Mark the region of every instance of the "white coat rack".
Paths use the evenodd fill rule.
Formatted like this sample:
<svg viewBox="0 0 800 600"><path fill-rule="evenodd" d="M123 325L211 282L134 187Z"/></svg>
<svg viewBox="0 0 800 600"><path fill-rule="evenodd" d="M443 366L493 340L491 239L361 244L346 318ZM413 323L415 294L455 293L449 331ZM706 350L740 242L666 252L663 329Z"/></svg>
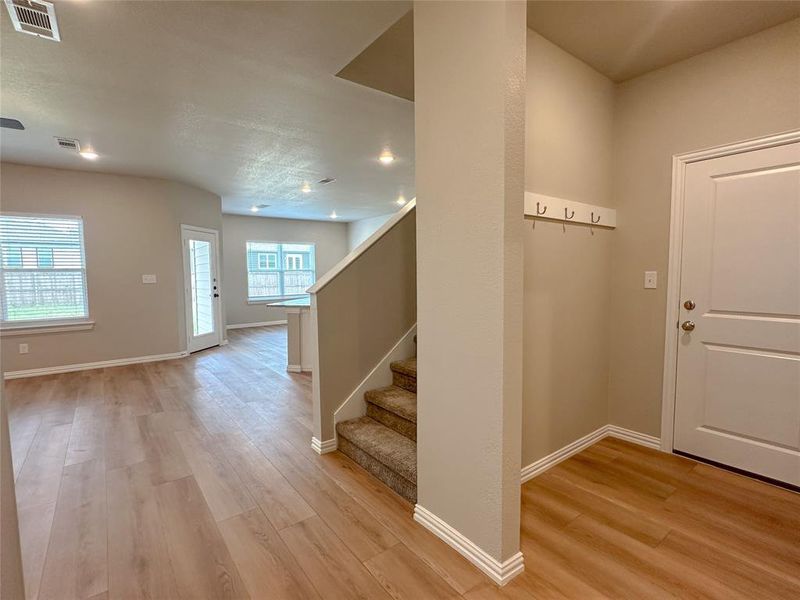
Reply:
<svg viewBox="0 0 800 600"><path fill-rule="evenodd" d="M616 228L616 210L608 208L525 191L524 210L525 216L571 223L581 223L601 227Z"/></svg>

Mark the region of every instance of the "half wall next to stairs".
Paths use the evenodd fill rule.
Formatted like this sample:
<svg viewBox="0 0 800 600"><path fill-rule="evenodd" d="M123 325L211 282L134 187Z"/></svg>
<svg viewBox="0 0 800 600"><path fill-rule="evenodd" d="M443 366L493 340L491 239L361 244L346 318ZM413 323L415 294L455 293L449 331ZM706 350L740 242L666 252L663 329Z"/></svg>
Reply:
<svg viewBox="0 0 800 600"><path fill-rule="evenodd" d="M314 443L317 450L326 451L335 449L334 412L360 385L369 374L408 332L416 322L416 219L415 202L413 200L309 289L312 300L312 326L317 345L316 362L314 366L313 391Z"/></svg>

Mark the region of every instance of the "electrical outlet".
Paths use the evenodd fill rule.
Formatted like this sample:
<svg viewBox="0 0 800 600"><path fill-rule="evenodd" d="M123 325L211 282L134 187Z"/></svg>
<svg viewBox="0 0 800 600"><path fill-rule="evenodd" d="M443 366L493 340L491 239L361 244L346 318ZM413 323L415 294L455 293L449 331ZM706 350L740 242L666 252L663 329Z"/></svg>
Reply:
<svg viewBox="0 0 800 600"><path fill-rule="evenodd" d="M20 343L19 346L19 353L22 354L27 354L29 351L29 345L26 343Z"/></svg>
<svg viewBox="0 0 800 600"><path fill-rule="evenodd" d="M142 283L145 284L156 284L157 282L157 276L154 274L143 274L142 277Z"/></svg>
<svg viewBox="0 0 800 600"><path fill-rule="evenodd" d="M644 276L644 289L657 289L657 271L645 271Z"/></svg>

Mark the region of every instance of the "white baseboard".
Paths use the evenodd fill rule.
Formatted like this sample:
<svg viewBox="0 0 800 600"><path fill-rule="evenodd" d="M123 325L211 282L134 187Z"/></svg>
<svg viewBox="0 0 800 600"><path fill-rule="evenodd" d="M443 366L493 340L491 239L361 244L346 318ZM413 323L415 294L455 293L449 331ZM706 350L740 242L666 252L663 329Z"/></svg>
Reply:
<svg viewBox="0 0 800 600"><path fill-rule="evenodd" d="M634 431L614 425L609 424L607 427L608 429L607 436L613 437L654 449L661 450L661 441L659 437Z"/></svg>
<svg viewBox="0 0 800 600"><path fill-rule="evenodd" d="M607 424L560 449L524 467L521 473L521 483L524 483L552 467L587 448L605 437L614 437L656 449L660 449L660 438L637 432L614 425Z"/></svg>
<svg viewBox="0 0 800 600"><path fill-rule="evenodd" d="M133 364L152 362L183 358L190 354L186 351L174 353L153 355L77 364L13 371L4 373L4 379L8 380L22 378L87 370L128 365Z"/></svg>
<svg viewBox="0 0 800 600"><path fill-rule="evenodd" d="M421 524L461 554L482 571L498 585L503 586L524 570L524 558L522 553L518 552L513 556L505 561L501 562L490 555L454 528L420 505L416 503L414 513L414 520Z"/></svg>
<svg viewBox="0 0 800 600"><path fill-rule="evenodd" d="M524 467L521 473L521 482L524 483L541 473L572 456L580 452L608 435L607 424L584 436L562 448Z"/></svg>
<svg viewBox="0 0 800 600"><path fill-rule="evenodd" d="M296 365L287 365L287 371L290 372L297 373L308 372L312 372L312 368L310 366Z"/></svg>
<svg viewBox="0 0 800 600"><path fill-rule="evenodd" d="M232 324L226 325L226 330L247 328L268 326L277 325L283 325L287 324L287 320L277 320L273 321L259 322L248 323Z"/></svg>
<svg viewBox="0 0 800 600"><path fill-rule="evenodd" d="M312 441L311 445L314 450L319 454L324 454L332 452L337 449L337 443L336 439L321 441L315 437L312 437Z"/></svg>
<svg viewBox="0 0 800 600"><path fill-rule="evenodd" d="M365 392L370 390L388 386L392 384L392 373L390 367L391 362L408 358L415 353L414 335L416 334L416 324L414 324L400 339L367 375L354 390L334 412L334 424L366 415L366 403L364 399Z"/></svg>

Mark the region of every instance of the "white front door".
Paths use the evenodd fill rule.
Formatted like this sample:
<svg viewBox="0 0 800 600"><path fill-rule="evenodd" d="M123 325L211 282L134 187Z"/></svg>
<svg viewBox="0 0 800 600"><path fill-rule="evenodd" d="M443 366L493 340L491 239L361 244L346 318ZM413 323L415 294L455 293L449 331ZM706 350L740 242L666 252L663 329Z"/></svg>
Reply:
<svg viewBox="0 0 800 600"><path fill-rule="evenodd" d="M680 289L681 296L674 427L674 449L797 486L800 482L800 142L688 164L685 171L683 240Z"/></svg>
<svg viewBox="0 0 800 600"><path fill-rule="evenodd" d="M220 296L218 272L218 235L216 231L182 226L182 243L184 258L185 290L187 330L187 348L190 353L214 346L219 345L221 341L221 323Z"/></svg>

